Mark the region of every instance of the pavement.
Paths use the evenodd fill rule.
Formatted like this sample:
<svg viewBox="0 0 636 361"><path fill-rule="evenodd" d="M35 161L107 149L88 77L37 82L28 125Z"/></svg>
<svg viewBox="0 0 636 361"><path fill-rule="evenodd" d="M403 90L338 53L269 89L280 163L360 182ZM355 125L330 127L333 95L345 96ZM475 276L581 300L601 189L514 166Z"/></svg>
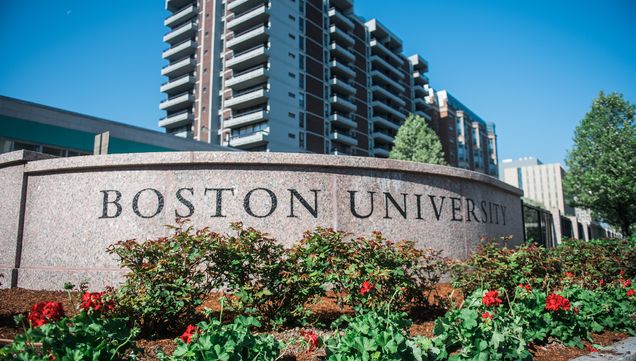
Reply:
<svg viewBox="0 0 636 361"><path fill-rule="evenodd" d="M572 360L573 361L636 361L636 337L631 337L607 347L600 351L592 353L588 355L579 357Z"/></svg>

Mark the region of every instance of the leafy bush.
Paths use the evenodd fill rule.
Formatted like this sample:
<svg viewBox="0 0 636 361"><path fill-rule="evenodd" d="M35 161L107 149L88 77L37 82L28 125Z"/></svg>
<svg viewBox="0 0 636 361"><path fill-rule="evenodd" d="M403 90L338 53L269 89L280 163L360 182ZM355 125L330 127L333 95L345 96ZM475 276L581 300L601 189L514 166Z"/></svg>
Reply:
<svg viewBox="0 0 636 361"><path fill-rule="evenodd" d="M453 286L462 290L465 295L470 294L479 289L498 289L502 288L512 293L518 284L529 284L534 288L544 288L555 284L555 278L561 276L561 265L558 259L552 255L548 250L533 243L528 243L513 249L498 246L496 242L488 242L483 244L466 260L462 262L456 262L451 268L451 277Z"/></svg>
<svg viewBox="0 0 636 361"><path fill-rule="evenodd" d="M434 359L435 354L439 351L432 343L430 339L419 337L415 339L409 338L407 334L411 322L407 319L405 314L370 311L361 313L354 317L344 316L334 325L336 327L334 336L328 339L326 343L326 361L333 361L385 360L389 361ZM345 322L349 325L342 331L337 328L339 324Z"/></svg>
<svg viewBox="0 0 636 361"><path fill-rule="evenodd" d="M564 241L560 246L550 251L554 256L560 260L563 272L570 272L583 281L589 286L596 286L599 280L603 280L608 283L619 278L622 271L625 276L630 277L636 277L636 239L604 239L586 241L576 240Z"/></svg>
<svg viewBox="0 0 636 361"><path fill-rule="evenodd" d="M176 340L178 346L172 355L168 356L160 351L158 355L160 360L188 360L192 361L199 360L214 360L237 361L243 360L264 361L277 360L281 350L281 344L272 335L254 335L250 329L254 327L261 327L260 323L253 317L238 316L232 324L223 324L218 320L212 320L208 322L202 322L195 326L189 326L183 336Z"/></svg>
<svg viewBox="0 0 636 361"><path fill-rule="evenodd" d="M131 240L117 243L109 247L107 251L112 254L116 254L120 259L120 266L130 270L123 285L117 290L116 299L118 310L136 319L145 330L164 329L176 320L181 319L188 314L193 313L196 307L201 304L204 297L216 286L220 286L214 267L209 261L213 245L220 236L205 229L194 232L192 227L185 227L185 223L179 223L170 237L142 242Z"/></svg>
<svg viewBox="0 0 636 361"><path fill-rule="evenodd" d="M311 299L325 295L328 287L332 289L338 299L338 305L370 307L392 305L396 310L410 301L421 304L426 304L428 296L446 269L446 260L440 256L441 252L430 249L416 249L414 243L409 241L393 242L387 240L379 233L373 233L371 238L360 237L350 240L350 234L319 228L312 232L307 232L302 240L291 251L288 261L295 277L302 281L303 288L295 288ZM366 296L366 292L361 292L361 286L365 281L373 285L373 297Z"/></svg>

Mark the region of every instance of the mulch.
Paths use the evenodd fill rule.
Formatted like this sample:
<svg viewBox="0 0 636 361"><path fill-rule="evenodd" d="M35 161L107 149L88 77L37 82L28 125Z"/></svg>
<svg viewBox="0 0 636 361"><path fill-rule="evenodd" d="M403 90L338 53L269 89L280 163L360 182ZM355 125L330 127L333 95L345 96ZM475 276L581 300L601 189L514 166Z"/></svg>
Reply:
<svg viewBox="0 0 636 361"><path fill-rule="evenodd" d="M0 339L11 340L17 335L23 332L22 328L15 325L14 316L20 314L26 314L33 304L44 301L51 301L62 302L66 310L73 310L67 293L63 291L39 291L16 288L17 289L0 289ZM557 343L551 343L547 345L533 345L531 349L535 361L564 361L590 353L586 348L582 349L567 347ZM444 314L444 309L439 308L414 309L409 312L413 323L409 333L413 336L419 335L433 337L434 319ZM170 337L161 337L157 339L141 339L137 341L137 346L145 352L140 359L144 361L157 361L156 352L160 348L170 355L176 346L173 341L176 334ZM334 298L325 298L310 307L321 323L328 324L344 313L352 313L350 309L341 310L337 305ZM326 351L322 348L310 354L306 353L300 344L291 342L290 346L285 350L283 360L311 361L324 359ZM625 334L617 332L606 332L592 335L595 345L607 346L629 337ZM453 302L458 303L462 300L461 294L454 292L450 284L439 284L436 288L437 298L430 300L434 304L439 297L444 298L451 294ZM279 331L271 332L277 339L288 342L299 338L302 328L294 328ZM220 308L217 294L211 294L201 307L206 307L218 312ZM317 333L322 336L329 336L331 331L316 329ZM71 295L77 298L77 293Z"/></svg>

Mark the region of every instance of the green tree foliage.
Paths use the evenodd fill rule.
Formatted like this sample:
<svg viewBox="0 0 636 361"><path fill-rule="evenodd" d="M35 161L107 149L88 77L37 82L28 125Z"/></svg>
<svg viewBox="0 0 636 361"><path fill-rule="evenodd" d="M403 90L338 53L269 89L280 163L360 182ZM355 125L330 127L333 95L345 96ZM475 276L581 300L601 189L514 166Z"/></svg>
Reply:
<svg viewBox="0 0 636 361"><path fill-rule="evenodd" d="M636 219L636 139L635 106L624 99L621 94L614 93L606 95L602 91L598 98L594 100L591 110L586 114L575 131L573 148L569 153L566 160L569 170L564 181L565 190L573 197L574 205L590 209L604 221L620 227L624 236L630 236L630 226Z"/></svg>
<svg viewBox="0 0 636 361"><path fill-rule="evenodd" d="M405 160L442 165L446 165L441 143L436 133L429 127L424 119L411 113L400 128L395 138L395 144L389 155L390 159Z"/></svg>

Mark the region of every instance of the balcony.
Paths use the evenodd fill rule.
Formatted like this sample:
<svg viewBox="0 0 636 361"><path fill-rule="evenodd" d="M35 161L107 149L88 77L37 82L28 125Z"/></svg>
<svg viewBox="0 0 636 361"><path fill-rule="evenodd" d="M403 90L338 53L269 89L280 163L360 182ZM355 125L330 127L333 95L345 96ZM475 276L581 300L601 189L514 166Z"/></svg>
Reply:
<svg viewBox="0 0 636 361"><path fill-rule="evenodd" d="M430 95L427 90L422 86L420 86L416 85L414 88L415 96L424 98Z"/></svg>
<svg viewBox="0 0 636 361"><path fill-rule="evenodd" d="M384 148L378 147L374 148L373 148L372 152L374 156L384 158L388 158L390 153L390 151Z"/></svg>
<svg viewBox="0 0 636 361"><path fill-rule="evenodd" d="M166 50L162 54L163 58L172 61L172 60L182 58L188 55L191 55L195 53L197 47L197 43L192 40L186 40L186 41L173 45L172 47Z"/></svg>
<svg viewBox="0 0 636 361"><path fill-rule="evenodd" d="M337 130L335 130L331 133L330 138L331 140L337 142L353 146L357 146L358 144L358 140L348 134L345 133Z"/></svg>
<svg viewBox="0 0 636 361"><path fill-rule="evenodd" d="M342 97L335 95L330 98L332 108L337 109L345 113L355 112L357 108L357 106L353 103L347 100Z"/></svg>
<svg viewBox="0 0 636 361"><path fill-rule="evenodd" d="M330 28L330 32L332 40L333 39L340 40L340 41L345 43L349 46L353 46L355 43L355 39L351 36L345 32L334 25L333 24Z"/></svg>
<svg viewBox="0 0 636 361"><path fill-rule="evenodd" d="M192 4L178 11L164 20L164 26L172 28L187 20L191 19L193 17L198 14L198 8Z"/></svg>
<svg viewBox="0 0 636 361"><path fill-rule="evenodd" d="M243 49L252 48L257 45L264 43L267 39L269 35L269 29L263 25L259 25L259 26L246 30L240 33L236 34L231 38L225 38L229 40L227 40L226 45L228 49L239 50L238 48Z"/></svg>
<svg viewBox="0 0 636 361"><path fill-rule="evenodd" d="M244 126L268 120L269 116L269 111L262 109L254 110L239 114L235 114L231 119L224 120L223 125L224 128L232 128Z"/></svg>
<svg viewBox="0 0 636 361"><path fill-rule="evenodd" d="M399 78L400 80L404 79L405 75L400 69L390 64L386 61L380 57L376 55L371 56L371 58L373 64L373 68L376 69L379 67L391 73L393 77Z"/></svg>
<svg viewBox="0 0 636 361"><path fill-rule="evenodd" d="M377 108L381 110L386 113L388 113L392 115L398 119L403 120L406 118L406 114L404 114L400 112L392 107L380 101L374 101L373 100L372 105L373 108Z"/></svg>
<svg viewBox="0 0 636 361"><path fill-rule="evenodd" d="M328 13L330 18L332 21L334 23L349 30L353 30L354 28L354 23L343 14L336 9L335 8L331 8Z"/></svg>
<svg viewBox="0 0 636 361"><path fill-rule="evenodd" d="M269 91L261 87L249 89L236 93L234 93L232 97L224 101L224 106L229 108L238 107L244 108L256 105L263 102L267 100L269 95Z"/></svg>
<svg viewBox="0 0 636 361"><path fill-rule="evenodd" d="M383 132L377 131L375 131L372 135L375 141L381 143L389 144L393 144L394 138L394 137L387 134Z"/></svg>
<svg viewBox="0 0 636 361"><path fill-rule="evenodd" d="M191 106L194 100L193 94L189 92L187 92L171 97L165 100L160 103L160 109L168 111L175 111L186 108Z"/></svg>
<svg viewBox="0 0 636 361"><path fill-rule="evenodd" d="M268 131L260 131L241 136L235 136L230 138L229 142L229 146L230 146L242 149L247 149L267 144L268 140Z"/></svg>
<svg viewBox="0 0 636 361"><path fill-rule="evenodd" d="M269 8L265 4L257 6L257 7L235 16L230 20L227 21L227 30L230 31L240 32L244 30L255 26L258 24L262 24L268 19L269 15Z"/></svg>
<svg viewBox="0 0 636 361"><path fill-rule="evenodd" d="M269 70L263 65L258 65L258 66L251 68L245 70L238 73L232 75L232 77L225 81L225 86L231 88L246 88L254 86L261 83L265 82L269 74Z"/></svg>
<svg viewBox="0 0 636 361"><path fill-rule="evenodd" d="M264 3L264 0L227 0L227 9L235 13L241 13L245 12L251 8Z"/></svg>
<svg viewBox="0 0 636 361"><path fill-rule="evenodd" d="M346 78L351 78L355 77L355 71L348 66L341 62L337 60L333 60L329 63L332 70L332 74L334 73L342 76Z"/></svg>
<svg viewBox="0 0 636 361"><path fill-rule="evenodd" d="M378 125L379 127L384 128L392 129L397 131L400 127L400 125L395 122L392 121L381 115L374 115L372 118L374 125Z"/></svg>
<svg viewBox="0 0 636 361"><path fill-rule="evenodd" d="M351 85L343 80L338 78L333 78L330 80L330 84L333 89L346 95L355 95L356 93L356 88Z"/></svg>
<svg viewBox="0 0 636 361"><path fill-rule="evenodd" d="M176 61L168 65L163 67L161 73L163 75L171 78L178 77L185 74L189 73L193 71L196 65L196 60L192 57L186 57Z"/></svg>
<svg viewBox="0 0 636 361"><path fill-rule="evenodd" d="M430 122L432 120L431 116L427 113L423 111L417 110L413 113L425 119Z"/></svg>
<svg viewBox="0 0 636 361"><path fill-rule="evenodd" d="M193 88L196 80L193 75L186 75L176 78L177 79L172 79L165 83L160 87L160 91L164 93L171 95L181 93L185 91Z"/></svg>
<svg viewBox="0 0 636 361"><path fill-rule="evenodd" d="M392 51L387 48L381 43L376 39L372 39L374 40L371 40L370 45L373 51L378 54L383 55L389 56L394 62L400 66L402 66L405 64L405 60L401 57L396 54Z"/></svg>
<svg viewBox="0 0 636 361"><path fill-rule="evenodd" d="M344 47L334 42L330 44L331 53L342 59L346 62L353 62L355 59L355 55L350 51Z"/></svg>
<svg viewBox="0 0 636 361"><path fill-rule="evenodd" d="M267 60L269 53L268 48L264 45L260 45L255 47L241 52L233 55L230 59L226 61L226 67L233 69L240 66L243 67L252 67L256 65L260 64ZM241 0L234 0L239 1Z"/></svg>
<svg viewBox="0 0 636 361"><path fill-rule="evenodd" d="M401 93L405 92L405 87L400 84L396 81L387 76L381 72L377 70L373 70L371 73L374 83L375 84L384 84L390 86L391 86Z"/></svg>
<svg viewBox="0 0 636 361"><path fill-rule="evenodd" d="M336 113L337 114L332 114L329 119L332 123L333 124L347 128L351 128L356 129L357 127L357 122L346 116L342 114Z"/></svg>
<svg viewBox="0 0 636 361"><path fill-rule="evenodd" d="M195 21L190 21L174 29L169 32L163 37L163 41L170 44L175 44L191 38L196 34L197 28Z"/></svg>
<svg viewBox="0 0 636 361"><path fill-rule="evenodd" d="M413 74L413 77L415 81L415 83L422 86L430 83L428 76L421 72L417 71L416 70Z"/></svg>
<svg viewBox="0 0 636 361"><path fill-rule="evenodd" d="M398 104L402 107L406 105L405 101L400 98L396 95L394 93L390 92L382 87L377 85L373 85L375 86L372 86L372 91L374 95L374 99L380 99L375 95L379 94L383 97L389 99L394 102Z"/></svg>
<svg viewBox="0 0 636 361"><path fill-rule="evenodd" d="M168 115L168 116L161 119L158 124L159 127L170 128L174 128L190 124L194 121L194 117L191 110L185 110L180 112Z"/></svg>
<svg viewBox="0 0 636 361"><path fill-rule="evenodd" d="M194 4L197 2L194 0L166 0L165 5L166 5L166 9L173 12L183 8L184 7L189 4Z"/></svg>

